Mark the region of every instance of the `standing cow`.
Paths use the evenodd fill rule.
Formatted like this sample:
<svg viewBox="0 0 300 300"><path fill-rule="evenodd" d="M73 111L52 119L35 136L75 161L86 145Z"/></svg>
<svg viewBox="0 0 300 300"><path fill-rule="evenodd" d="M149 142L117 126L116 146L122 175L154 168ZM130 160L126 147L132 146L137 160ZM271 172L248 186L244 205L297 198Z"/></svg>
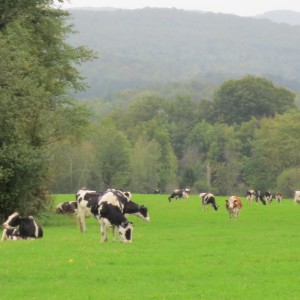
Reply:
<svg viewBox="0 0 300 300"><path fill-rule="evenodd" d="M242 207L242 202L240 198L236 196L232 196L227 200L226 201L226 208L229 213L230 218L236 220L237 220L238 217L241 209Z"/></svg>
<svg viewBox="0 0 300 300"><path fill-rule="evenodd" d="M188 188L184 189L178 189L174 190L170 196L168 198L169 202L171 202L171 199L175 198L176 200L180 198L183 198L188 199L190 194L190 189L186 189Z"/></svg>
<svg viewBox="0 0 300 300"><path fill-rule="evenodd" d="M100 225L101 237L101 242L105 242L108 240L107 236L108 228L115 225L118 229L120 241L124 243L132 242L133 224L126 219L124 215L124 209L128 202L130 201L127 196L123 192L116 190L105 192L100 198L98 202L97 217Z"/></svg>
<svg viewBox="0 0 300 300"><path fill-rule="evenodd" d="M271 192L267 191L264 193L260 193L259 197L260 201L264 204L262 205L270 204L272 202L273 194L272 196Z"/></svg>
<svg viewBox="0 0 300 300"><path fill-rule="evenodd" d="M300 191L295 191L294 196L294 205L296 205L296 203L300 204Z"/></svg>
<svg viewBox="0 0 300 300"><path fill-rule="evenodd" d="M254 190L247 190L246 195L248 205L249 204L251 204L253 200L257 199L256 198L256 191Z"/></svg>
<svg viewBox="0 0 300 300"><path fill-rule="evenodd" d="M279 204L282 202L282 194L280 192L276 192L275 194L275 198Z"/></svg>
<svg viewBox="0 0 300 300"><path fill-rule="evenodd" d="M77 210L77 217L79 225L79 227L81 232L86 232L86 224L85 219L86 217L95 216L97 215L97 211L99 198L103 195L103 194L104 193L91 190L85 189L87 188L81 188L76 194L76 199L78 207Z"/></svg>
<svg viewBox="0 0 300 300"><path fill-rule="evenodd" d="M21 215L17 212L16 212L11 215L8 218L3 224L3 229L2 240L13 239L11 240L24 239L33 239L42 238L43 236L43 231L41 226L36 222L32 216L24 216L26 217L20 216Z"/></svg>
<svg viewBox="0 0 300 300"><path fill-rule="evenodd" d="M217 211L219 206L217 204L214 195L210 193L200 193L199 195L201 203L202 203L203 210L205 211L207 206L211 205L214 209L215 210Z"/></svg>

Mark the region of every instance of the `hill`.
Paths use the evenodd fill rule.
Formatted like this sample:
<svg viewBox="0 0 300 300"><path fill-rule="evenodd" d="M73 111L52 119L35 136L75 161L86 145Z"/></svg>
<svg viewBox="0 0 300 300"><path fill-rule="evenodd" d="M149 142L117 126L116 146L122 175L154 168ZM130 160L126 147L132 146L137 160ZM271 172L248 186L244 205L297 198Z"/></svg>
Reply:
<svg viewBox="0 0 300 300"><path fill-rule="evenodd" d="M298 25L300 25L300 12L298 12L287 10L278 10L274 11L269 11L255 17L258 18L263 19L267 19L277 23L283 23L288 24L293 26Z"/></svg>
<svg viewBox="0 0 300 300"><path fill-rule="evenodd" d="M290 88L295 91L300 91L300 27L283 24L277 24L268 20L231 15L199 12L174 9L158 9L147 8L136 10L96 10L82 9L70 10L71 20L78 32L67 41L74 45L86 45L98 53L98 59L84 66L83 73L86 77L90 88L82 97L103 97L120 90L152 87L170 82L204 81L214 84L230 78L236 78L249 74L264 76L272 80L276 83Z"/></svg>

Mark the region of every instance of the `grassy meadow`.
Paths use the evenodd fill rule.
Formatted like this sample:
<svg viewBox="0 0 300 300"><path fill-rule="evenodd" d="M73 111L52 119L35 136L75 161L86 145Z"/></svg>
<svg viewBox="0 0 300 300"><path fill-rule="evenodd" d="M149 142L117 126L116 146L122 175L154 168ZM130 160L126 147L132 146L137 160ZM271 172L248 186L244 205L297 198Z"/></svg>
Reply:
<svg viewBox="0 0 300 300"><path fill-rule="evenodd" d="M204 213L197 195L191 195L189 200L173 200L170 204L167 199L168 195L133 195L133 200L148 207L151 220L149 224L133 216L128 217L134 223L133 244L111 243L111 233L109 243L100 243L99 225L93 217L87 220L87 234L80 233L74 217L54 215L47 219L42 220L44 235L43 239L31 241L6 241L0 243L1 288L0 299L63 299L128 300L153 299L157 300L220 299L224 300L243 299L300 299L300 239L299 235L300 205L294 206L292 200L283 200L282 204L273 203L267 206L260 204L247 205L245 201L238 221L231 221L225 208L225 197L215 197L220 207L217 213L211 208ZM55 203L72 200L74 195L55 195Z"/></svg>

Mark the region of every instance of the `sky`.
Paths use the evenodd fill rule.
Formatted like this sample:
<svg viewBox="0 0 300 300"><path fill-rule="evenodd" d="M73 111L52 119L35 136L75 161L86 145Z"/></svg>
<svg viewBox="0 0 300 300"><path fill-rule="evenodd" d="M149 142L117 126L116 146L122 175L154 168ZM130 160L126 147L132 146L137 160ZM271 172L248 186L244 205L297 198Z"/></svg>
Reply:
<svg viewBox="0 0 300 300"><path fill-rule="evenodd" d="M300 0L66 0L62 6L60 3L60 7L64 9L79 7L108 7L128 9L134 9L148 7L161 7L182 9L189 10L210 11L208 12L220 13L233 14L241 16L253 16L261 14L267 11L276 10L291 10L300 12Z"/></svg>

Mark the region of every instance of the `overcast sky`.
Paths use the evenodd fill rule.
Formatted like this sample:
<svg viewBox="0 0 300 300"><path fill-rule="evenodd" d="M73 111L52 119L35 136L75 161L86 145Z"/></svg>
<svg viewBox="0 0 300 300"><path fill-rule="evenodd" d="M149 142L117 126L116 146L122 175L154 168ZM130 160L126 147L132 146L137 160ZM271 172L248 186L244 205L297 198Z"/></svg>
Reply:
<svg viewBox="0 0 300 300"><path fill-rule="evenodd" d="M66 0L64 4L59 6L64 9L78 7L110 7L128 9L132 9L148 7L163 7L172 8L172 7L180 9L193 10L208 11L218 13L228 13L243 16L252 16L264 13L264 12L272 10L291 10L300 12L300 0L226 0Z"/></svg>

